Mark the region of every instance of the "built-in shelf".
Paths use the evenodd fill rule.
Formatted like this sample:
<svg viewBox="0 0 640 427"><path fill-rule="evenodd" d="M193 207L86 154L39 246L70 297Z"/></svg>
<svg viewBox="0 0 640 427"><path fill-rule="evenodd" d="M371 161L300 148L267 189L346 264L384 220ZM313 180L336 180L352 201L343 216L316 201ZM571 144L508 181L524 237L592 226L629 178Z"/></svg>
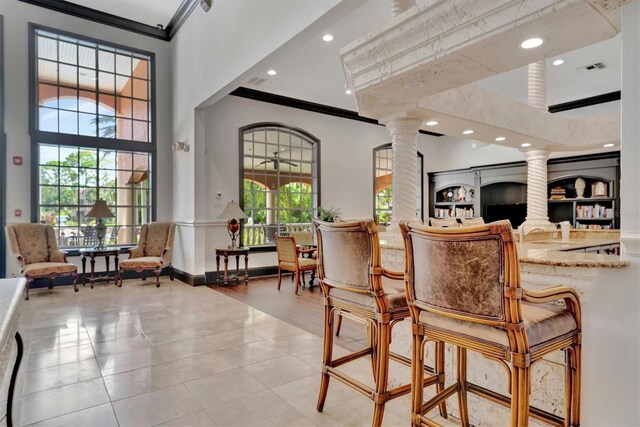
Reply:
<svg viewBox="0 0 640 427"><path fill-rule="evenodd" d="M586 218L576 217L576 220L581 221L612 221L615 219L613 218Z"/></svg>
<svg viewBox="0 0 640 427"><path fill-rule="evenodd" d="M594 197L592 198L576 198L554 199L548 199L549 203L558 203L573 202L573 201L581 203L589 203L601 201L610 201L614 200L613 198L605 197Z"/></svg>

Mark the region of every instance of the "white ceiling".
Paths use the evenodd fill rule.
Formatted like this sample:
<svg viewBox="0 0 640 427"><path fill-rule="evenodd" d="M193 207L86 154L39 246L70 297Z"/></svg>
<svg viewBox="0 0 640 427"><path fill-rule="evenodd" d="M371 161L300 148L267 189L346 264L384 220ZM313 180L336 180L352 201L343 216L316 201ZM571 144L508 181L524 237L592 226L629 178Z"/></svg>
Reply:
<svg viewBox="0 0 640 427"><path fill-rule="evenodd" d="M277 76L268 76L265 69L261 74L254 75L263 83L255 84L246 83L242 85L250 88L350 110L357 110L353 97L345 94L345 79L339 55L339 48L373 30L391 19L389 0L369 0L356 10L290 53L282 60L270 65L278 72ZM620 35L613 38L548 60L548 104L552 105L620 90ZM527 71L526 66L476 83L486 88L525 102L527 95ZM620 110L618 101L560 113L567 117L586 117ZM603 61L607 69L587 71L584 66ZM329 43L322 41L322 35L330 32L335 39ZM550 62L561 57L566 62L559 66L553 66Z"/></svg>
<svg viewBox="0 0 640 427"><path fill-rule="evenodd" d="M181 4L183 0L67 0L73 3L111 14L119 16L153 26L160 24L166 27L169 22Z"/></svg>

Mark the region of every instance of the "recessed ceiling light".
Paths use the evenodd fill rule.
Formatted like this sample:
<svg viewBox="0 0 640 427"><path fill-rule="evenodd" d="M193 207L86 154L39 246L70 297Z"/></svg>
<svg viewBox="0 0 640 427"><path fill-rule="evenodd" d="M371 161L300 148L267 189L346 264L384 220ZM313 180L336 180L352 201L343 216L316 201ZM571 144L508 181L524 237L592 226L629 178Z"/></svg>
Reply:
<svg viewBox="0 0 640 427"><path fill-rule="evenodd" d="M273 76L277 74L277 72L275 70L271 69L272 70L268 70L267 73L268 75Z"/></svg>
<svg viewBox="0 0 640 427"><path fill-rule="evenodd" d="M469 129L470 130L466 130L462 132L465 135L469 135L474 133L474 131Z"/></svg>
<svg viewBox="0 0 640 427"><path fill-rule="evenodd" d="M347 89L346 91L345 89L345 93L348 95L351 95L352 92L351 89Z"/></svg>
<svg viewBox="0 0 640 427"><path fill-rule="evenodd" d="M522 142L521 147L529 147L533 144L529 143L523 143Z"/></svg>
<svg viewBox="0 0 640 427"><path fill-rule="evenodd" d="M616 144L610 143L606 143L608 144L604 144L603 147L607 148L612 147Z"/></svg>
<svg viewBox="0 0 640 427"><path fill-rule="evenodd" d="M431 121L427 121L426 124L428 126L433 126L438 125L438 122L433 120Z"/></svg>
<svg viewBox="0 0 640 427"><path fill-rule="evenodd" d="M506 137L499 136L501 137L497 137L496 136L495 141L499 142L507 140L506 139Z"/></svg>
<svg viewBox="0 0 640 427"><path fill-rule="evenodd" d="M552 64L555 66L562 65L564 62L565 61L561 59L557 59L552 62Z"/></svg>
<svg viewBox="0 0 640 427"><path fill-rule="evenodd" d="M520 44L521 48L525 49L529 49L538 47L542 45L544 41L540 38L531 38L524 41Z"/></svg>
<svg viewBox="0 0 640 427"><path fill-rule="evenodd" d="M334 37L330 34L325 34L322 38L324 42L329 42L333 41Z"/></svg>

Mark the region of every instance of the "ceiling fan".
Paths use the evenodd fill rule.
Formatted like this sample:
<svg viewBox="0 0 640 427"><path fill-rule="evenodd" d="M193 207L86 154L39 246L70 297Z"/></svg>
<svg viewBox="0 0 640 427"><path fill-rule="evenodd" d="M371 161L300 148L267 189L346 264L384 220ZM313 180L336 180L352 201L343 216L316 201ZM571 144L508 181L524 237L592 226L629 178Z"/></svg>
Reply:
<svg viewBox="0 0 640 427"><path fill-rule="evenodd" d="M279 170L279 167L281 163L289 164L290 165L294 167L298 167L298 164L290 161L290 160L283 159L279 158L280 154L278 151L274 152L273 153L273 157L271 157L259 163L258 164L257 166L271 162L273 163L273 166L275 170Z"/></svg>

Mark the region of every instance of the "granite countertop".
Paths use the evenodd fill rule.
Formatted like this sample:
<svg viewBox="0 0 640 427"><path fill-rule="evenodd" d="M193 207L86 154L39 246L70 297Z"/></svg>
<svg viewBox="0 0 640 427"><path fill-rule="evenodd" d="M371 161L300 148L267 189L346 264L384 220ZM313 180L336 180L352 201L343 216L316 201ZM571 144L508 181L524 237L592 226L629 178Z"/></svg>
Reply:
<svg viewBox="0 0 640 427"><path fill-rule="evenodd" d="M26 279L22 278L14 279L0 279L0 315L2 316L0 326L0 383L2 382L8 366L14 341L14 336L17 330L19 318L19 308L23 298L24 287Z"/></svg>
<svg viewBox="0 0 640 427"><path fill-rule="evenodd" d="M577 250L597 246L619 245L619 232L615 231L583 230L571 230L570 240L565 242L558 238L552 238L561 233L532 233L526 236L524 244L517 243L519 259L521 263L566 267L618 268L628 267L628 262L621 260L619 255L613 255L578 252L567 252L573 250ZM380 234L380 244L383 249L389 249L404 250L404 245L401 235L386 232Z"/></svg>

